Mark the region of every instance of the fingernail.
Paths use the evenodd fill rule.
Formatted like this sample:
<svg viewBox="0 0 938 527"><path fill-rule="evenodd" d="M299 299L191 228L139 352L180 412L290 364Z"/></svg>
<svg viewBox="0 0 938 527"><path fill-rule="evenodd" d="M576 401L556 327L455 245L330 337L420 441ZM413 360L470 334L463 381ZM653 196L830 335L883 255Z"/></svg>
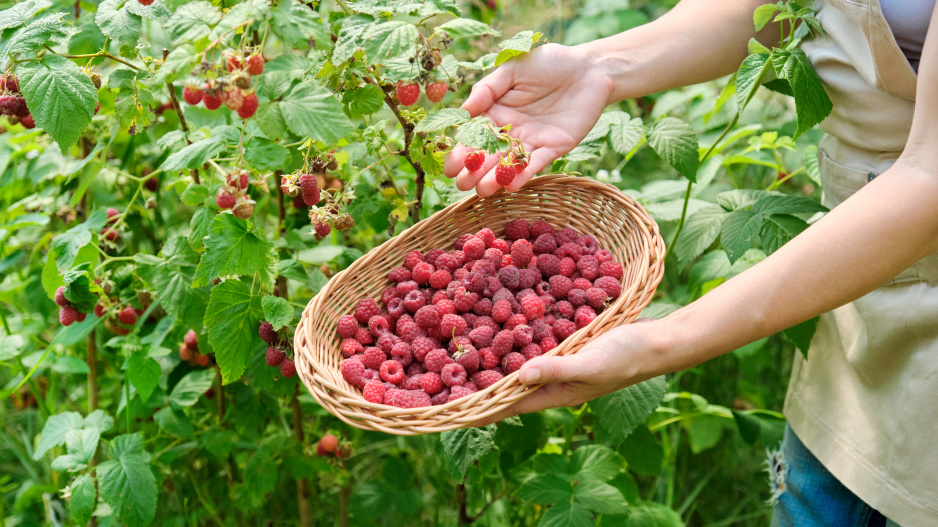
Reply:
<svg viewBox="0 0 938 527"><path fill-rule="evenodd" d="M524 373L524 377L521 381L525 384L535 384L539 382L541 378L541 372L536 368L529 368Z"/></svg>

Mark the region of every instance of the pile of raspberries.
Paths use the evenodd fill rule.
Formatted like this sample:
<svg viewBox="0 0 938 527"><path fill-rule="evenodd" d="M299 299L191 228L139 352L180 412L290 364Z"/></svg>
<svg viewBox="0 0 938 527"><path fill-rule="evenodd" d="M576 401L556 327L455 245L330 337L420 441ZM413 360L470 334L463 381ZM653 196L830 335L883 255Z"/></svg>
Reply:
<svg viewBox="0 0 938 527"><path fill-rule="evenodd" d="M570 228L557 229L545 220L515 219L504 226L504 238L497 238L490 228L457 237L453 250L433 249L424 255L415 250L406 255L404 265L395 268L387 275L392 284L382 293L380 302L368 297L358 301L353 314L340 317L337 327L342 355L341 374L347 382L362 389L366 401L402 408L416 408L447 403L488 387L521 368L523 363L545 353L596 318L597 314L621 293L622 265L614 261L609 250L599 248L596 239Z"/></svg>

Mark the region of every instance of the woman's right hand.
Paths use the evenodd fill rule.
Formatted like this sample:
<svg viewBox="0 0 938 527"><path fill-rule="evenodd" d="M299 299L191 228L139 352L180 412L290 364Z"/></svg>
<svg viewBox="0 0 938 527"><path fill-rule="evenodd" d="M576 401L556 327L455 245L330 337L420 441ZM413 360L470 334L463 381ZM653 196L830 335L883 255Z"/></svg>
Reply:
<svg viewBox="0 0 938 527"><path fill-rule="evenodd" d="M474 117L483 114L499 126L511 125L509 135L522 141L530 155L527 168L516 176L507 190L516 190L551 163L577 146L597 122L603 109L610 101L613 91L612 79L593 64L593 56L581 47L571 47L555 44L547 44L520 58L507 62L472 87L471 94L462 107ZM495 182L494 169L499 159L498 155L487 155L485 163L480 170L470 173L464 168L464 157L471 149L458 144L446 159L444 171L447 177L456 177L458 189L465 190L475 188L480 196L489 196L501 187Z"/></svg>

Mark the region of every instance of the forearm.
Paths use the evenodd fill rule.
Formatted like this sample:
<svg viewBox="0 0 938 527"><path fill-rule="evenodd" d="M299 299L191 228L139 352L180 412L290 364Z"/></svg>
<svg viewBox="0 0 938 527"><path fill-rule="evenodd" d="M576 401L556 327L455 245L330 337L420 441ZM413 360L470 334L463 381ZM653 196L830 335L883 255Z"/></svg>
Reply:
<svg viewBox="0 0 938 527"><path fill-rule="evenodd" d="M768 45L778 42L780 32L777 24L770 24L757 35L753 23L753 11L765 0L738 0L715 2L708 0L684 0L659 19L621 34L577 46L592 58L598 68L608 75L613 84L613 92L607 103L655 93L668 89L712 80L734 72L746 56L749 39L754 37Z"/></svg>
<svg viewBox="0 0 938 527"><path fill-rule="evenodd" d="M938 250L938 175L901 160L894 167L877 178L767 259L666 318L656 322L655 332L663 341L663 368L672 371L687 368L855 300L880 286L922 257Z"/></svg>

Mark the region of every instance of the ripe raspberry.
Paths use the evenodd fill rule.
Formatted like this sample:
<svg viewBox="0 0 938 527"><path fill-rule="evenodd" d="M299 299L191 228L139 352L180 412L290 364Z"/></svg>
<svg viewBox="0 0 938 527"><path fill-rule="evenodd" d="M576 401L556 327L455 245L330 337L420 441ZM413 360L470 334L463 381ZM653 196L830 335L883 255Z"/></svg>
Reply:
<svg viewBox="0 0 938 527"><path fill-rule="evenodd" d="M346 381L355 386L358 386L361 382L365 369L365 367L361 360L354 358L349 358L343 360L340 364L340 370L341 374Z"/></svg>
<svg viewBox="0 0 938 527"><path fill-rule="evenodd" d="M244 96L241 105L237 110L238 116L242 119L247 119L252 117L257 111L259 105L258 96L252 93Z"/></svg>
<svg viewBox="0 0 938 527"><path fill-rule="evenodd" d="M476 370L470 370L467 368L468 375L472 375L475 371L488 369L492 369L500 364L501 358L490 348L482 348L479 352L479 362Z"/></svg>
<svg viewBox="0 0 938 527"><path fill-rule="evenodd" d="M207 109L211 110L215 110L219 108L222 104L222 98L220 94L217 90L211 89L206 85L203 92L202 101Z"/></svg>
<svg viewBox="0 0 938 527"><path fill-rule="evenodd" d="M426 371L422 364L418 362L413 362L405 368L405 374L407 378L411 377L425 373Z"/></svg>
<svg viewBox="0 0 938 527"><path fill-rule="evenodd" d="M454 300L454 304L457 312L462 313L470 311L478 301L480 297L475 293L465 292L461 294L458 294Z"/></svg>
<svg viewBox="0 0 938 527"><path fill-rule="evenodd" d="M613 260L612 254L609 250L605 249L597 249L593 254L601 264Z"/></svg>
<svg viewBox="0 0 938 527"><path fill-rule="evenodd" d="M359 323L367 324L371 317L380 314L380 309L376 301L371 298L362 298L356 305L354 312L354 316Z"/></svg>
<svg viewBox="0 0 938 527"><path fill-rule="evenodd" d="M584 235L579 238L576 243L580 246L582 254L588 254L592 255L598 248L598 243L594 237L589 235Z"/></svg>
<svg viewBox="0 0 938 527"><path fill-rule="evenodd" d="M237 201L237 196L233 188L225 186L218 189L216 196L216 205L221 209L225 210L234 207Z"/></svg>
<svg viewBox="0 0 938 527"><path fill-rule="evenodd" d="M380 380L372 379L365 386L363 390L363 396L366 401L376 404L383 404L386 391L384 385Z"/></svg>
<svg viewBox="0 0 938 527"><path fill-rule="evenodd" d="M559 268L559 274L568 277L572 276L576 272L577 266L576 262L571 258L567 257L563 257L560 261Z"/></svg>
<svg viewBox="0 0 938 527"><path fill-rule="evenodd" d="M403 366L409 366L413 361L412 346L405 342L397 342L392 348L390 353L391 355L391 359L398 362Z"/></svg>
<svg viewBox="0 0 938 527"><path fill-rule="evenodd" d="M486 248L485 243L482 239L473 236L464 243L462 251L463 251L467 258L474 260L482 259Z"/></svg>
<svg viewBox="0 0 938 527"><path fill-rule="evenodd" d="M594 310L589 306L582 306L577 308L576 312L574 316L574 321L578 328L582 328L586 326L590 323L596 318L596 314Z"/></svg>
<svg viewBox="0 0 938 527"><path fill-rule="evenodd" d="M553 329L556 336L559 341L564 341L578 329L577 325L573 321L566 319L557 319L553 324Z"/></svg>
<svg viewBox="0 0 938 527"><path fill-rule="evenodd" d="M475 234L475 237L481 239L484 243L486 248L492 247L496 239L494 233L491 229L487 228L483 228Z"/></svg>
<svg viewBox="0 0 938 527"><path fill-rule="evenodd" d="M122 324L127 325L132 325L136 324L138 316L134 308L128 306L121 310L118 315L118 319Z"/></svg>
<svg viewBox="0 0 938 527"><path fill-rule="evenodd" d="M457 267L466 264L467 258L464 251L460 250L455 250L449 253L454 258L457 263Z"/></svg>
<svg viewBox="0 0 938 527"><path fill-rule="evenodd" d="M380 369L382 364L387 360L387 355L383 350L377 347L368 347L364 349L361 361L365 368Z"/></svg>
<svg viewBox="0 0 938 527"><path fill-rule="evenodd" d="M476 304L473 308L473 313L478 316L490 316L492 311L492 301L488 298L481 298Z"/></svg>
<svg viewBox="0 0 938 527"><path fill-rule="evenodd" d="M191 329L187 331L184 337L184 343L190 348L194 350L198 350L197 333Z"/></svg>
<svg viewBox="0 0 938 527"><path fill-rule="evenodd" d="M512 329L512 333L514 341L514 345L517 346L522 347L532 342L534 337L534 331L532 327L522 324Z"/></svg>
<svg viewBox="0 0 938 527"><path fill-rule="evenodd" d="M256 76L261 74L264 70L264 59L262 55L258 53L256 53L249 56L245 61L245 71L252 76Z"/></svg>
<svg viewBox="0 0 938 527"><path fill-rule="evenodd" d="M461 386L455 386L451 388L451 391L447 402L451 402L471 394L475 392L463 385Z"/></svg>
<svg viewBox="0 0 938 527"><path fill-rule="evenodd" d="M226 184L231 187L241 190L247 189L249 182L249 174L246 172L240 172L240 174L236 173L228 174L226 176Z"/></svg>
<svg viewBox="0 0 938 527"><path fill-rule="evenodd" d="M430 287L437 289L445 289L448 284L452 281L452 276L448 271L442 270L437 270L430 275L429 282Z"/></svg>
<svg viewBox="0 0 938 527"><path fill-rule="evenodd" d="M502 159L495 168L495 178L497 183L502 186L507 186L512 183L517 173L517 170L514 164L506 159Z"/></svg>
<svg viewBox="0 0 938 527"><path fill-rule="evenodd" d="M436 262L440 255L447 253L442 249L438 248L434 248L427 253L424 257L424 261L432 265L438 269L442 268Z"/></svg>
<svg viewBox="0 0 938 527"><path fill-rule="evenodd" d="M510 253L513 265L519 268L524 268L529 265L533 257L533 249L530 243L526 240L518 240L512 244Z"/></svg>
<svg viewBox="0 0 938 527"><path fill-rule="evenodd" d="M555 337L550 336L543 339L539 344L540 347L544 353L545 353L558 346L559 345Z"/></svg>
<svg viewBox="0 0 938 527"><path fill-rule="evenodd" d="M107 312L107 308L100 302L95 305L94 309L94 313L96 317L101 318L105 316Z"/></svg>
<svg viewBox="0 0 938 527"><path fill-rule="evenodd" d="M353 338L358 328L358 323L354 316L350 315L345 315L339 318L337 325L337 329L338 335L342 338ZM272 332L272 326L266 322L261 323L262 329L266 323ZM262 334L262 338L264 338L265 342L269 342Z"/></svg>
<svg viewBox="0 0 938 527"><path fill-rule="evenodd" d="M519 219L512 220L507 223L504 228L505 237L512 241L516 240L527 239L529 236L529 222L523 218L517 218Z"/></svg>
<svg viewBox="0 0 938 527"><path fill-rule="evenodd" d="M331 228L330 224L326 222L318 223L313 225L316 239L321 240L328 236L331 232Z"/></svg>
<svg viewBox="0 0 938 527"><path fill-rule="evenodd" d="M518 289L520 284L520 270L515 265L511 265L498 270L498 277L501 284L506 288L513 290Z"/></svg>
<svg viewBox="0 0 938 527"><path fill-rule="evenodd" d="M416 103L420 94L420 88L419 84L407 83L406 84L402 81L398 81L396 93L399 101L402 106L410 106Z"/></svg>
<svg viewBox="0 0 938 527"><path fill-rule="evenodd" d="M472 382L477 386L479 390L483 390L491 386L499 381L503 378L502 374L494 370L483 370L485 371L480 371L472 375Z"/></svg>
<svg viewBox="0 0 938 527"><path fill-rule="evenodd" d="M512 331L506 329L498 332L494 337L491 348L495 355L500 358L508 354L512 349L514 345L514 337Z"/></svg>
<svg viewBox="0 0 938 527"><path fill-rule="evenodd" d="M236 111L241 108L243 101L243 97L242 93L240 89L235 87L229 91L224 92L224 102L227 107L231 110Z"/></svg>
<svg viewBox="0 0 938 527"><path fill-rule="evenodd" d="M34 119L32 115L28 115L21 118L20 123L27 129L35 129L35 123Z"/></svg>
<svg viewBox="0 0 938 527"><path fill-rule="evenodd" d="M537 220L531 223L529 227L529 235L528 237L535 240L539 237L544 234L550 233L554 233L554 229L552 225L545 220L541 219L542 220Z"/></svg>
<svg viewBox="0 0 938 527"><path fill-rule="evenodd" d="M600 276L594 283L594 287L601 289L606 293L610 300L617 298L621 292L621 286L619 279L609 276Z"/></svg>
<svg viewBox="0 0 938 527"><path fill-rule="evenodd" d="M441 101L445 96L447 92L447 85L442 82L428 83L425 84L424 89L428 99L432 102L436 103Z"/></svg>
<svg viewBox="0 0 938 527"><path fill-rule="evenodd" d="M574 306L570 302L565 300L562 300L555 303L552 307L552 311L559 317L570 319L574 316Z"/></svg>
<svg viewBox="0 0 938 527"><path fill-rule="evenodd" d="M404 371L403 367L399 362L392 360L387 360L380 364L380 376L383 381L398 384L404 380Z"/></svg>
<svg viewBox="0 0 938 527"><path fill-rule="evenodd" d="M420 262L415 265L412 271L412 279L419 285L427 285L434 270L433 266L425 262Z"/></svg>
<svg viewBox="0 0 938 527"><path fill-rule="evenodd" d="M533 245L533 249L536 255L537 254L553 253L557 248L556 239L552 233L546 233L548 234L543 234L536 239Z"/></svg>
<svg viewBox="0 0 938 527"><path fill-rule="evenodd" d="M586 296L587 304L596 309L602 308L605 302L607 295L605 291L599 288L594 287L590 287L586 292Z"/></svg>
<svg viewBox="0 0 938 527"><path fill-rule="evenodd" d="M460 316L451 314L447 314L442 317L440 325L441 332L446 336L451 338L457 336L465 335L468 328L466 321Z"/></svg>
<svg viewBox="0 0 938 527"><path fill-rule="evenodd" d="M464 277L462 281L468 291L477 294L484 292L486 285L486 279L482 272L471 271ZM479 261L475 267L484 267L486 266L480 264L487 264L489 262Z"/></svg>
<svg viewBox="0 0 938 527"><path fill-rule="evenodd" d="M444 384L440 374L435 372L429 372L422 375L420 379L420 386L423 391L431 395L437 394L443 390ZM446 366L459 366L454 364L450 364Z"/></svg>
<svg viewBox="0 0 938 527"><path fill-rule="evenodd" d="M370 345L374 343L374 337L369 331L366 327L364 328L357 328L354 339L363 345Z"/></svg>
<svg viewBox="0 0 938 527"><path fill-rule="evenodd" d="M404 305L406 309L412 313L416 313L421 308L425 306L426 302L426 297L420 290L413 290L406 294L404 298Z"/></svg>
<svg viewBox="0 0 938 527"><path fill-rule="evenodd" d="M375 345L387 354L389 355L395 344L402 342L399 337L396 336L389 332L380 335Z"/></svg>
<svg viewBox="0 0 938 527"><path fill-rule="evenodd" d="M242 69L242 64L238 57L232 54L228 54L225 58L226 62L226 68L229 73L238 70Z"/></svg>
<svg viewBox="0 0 938 527"><path fill-rule="evenodd" d="M556 233L555 237L559 246L568 243L576 243L580 236L578 232L572 228L567 227L562 229Z"/></svg>
<svg viewBox="0 0 938 527"><path fill-rule="evenodd" d="M414 319L416 324L420 327L427 329L438 326L440 325L442 318L436 306L422 306L415 314Z"/></svg>
<svg viewBox="0 0 938 527"><path fill-rule="evenodd" d="M407 294L418 289L419 285L415 281L411 280L407 280L399 283L396 287L397 291L399 297L405 298Z"/></svg>
<svg viewBox="0 0 938 527"><path fill-rule="evenodd" d="M536 357L541 356L543 353L541 347L535 343L531 343L521 348L520 353L525 359L525 361L529 361Z"/></svg>
<svg viewBox="0 0 938 527"><path fill-rule="evenodd" d="M455 363L463 367L468 374L472 374L480 368L481 352L472 346L467 346L458 351L454 355ZM488 349L491 354L490 348L481 348L484 349Z"/></svg>
<svg viewBox="0 0 938 527"><path fill-rule="evenodd" d="M406 377L400 385L400 388L404 390L420 390L420 380L425 372L410 376Z"/></svg>
<svg viewBox="0 0 938 527"><path fill-rule="evenodd" d="M448 402L450 394L450 387L444 387L440 392L432 396L431 397L431 402L433 406L446 404Z"/></svg>
<svg viewBox="0 0 938 527"><path fill-rule="evenodd" d="M304 203L309 206L313 206L319 203L321 196L316 177L313 175L304 173L297 178L297 184L300 188L302 193Z"/></svg>
<svg viewBox="0 0 938 527"><path fill-rule="evenodd" d="M463 233L458 236L454 241L453 245L455 250L462 250L466 241L475 236L469 233Z"/></svg>
<svg viewBox="0 0 938 527"><path fill-rule="evenodd" d="M406 409L426 407L432 406L432 401L429 395L421 390L411 390L407 391L400 391L394 399L394 406Z"/></svg>
<svg viewBox="0 0 938 527"><path fill-rule="evenodd" d="M15 93L19 93L19 84L17 75L5 74L0 76L0 91L9 91Z"/></svg>
<svg viewBox="0 0 938 527"><path fill-rule="evenodd" d="M467 371L460 363L452 363L444 366L439 376L444 384L449 387L460 386L464 384L467 378Z"/></svg>
<svg viewBox="0 0 938 527"><path fill-rule="evenodd" d="M369 330L375 337L379 337L388 333L389 331L389 324L387 320L380 315L376 315L369 318L368 325Z"/></svg>
<svg viewBox="0 0 938 527"><path fill-rule="evenodd" d="M434 263L428 261L431 265L435 265L436 269L443 269L452 272L458 268L458 264L456 259L451 254L447 253L442 253L444 254L437 255Z"/></svg>
<svg viewBox="0 0 938 527"><path fill-rule="evenodd" d="M478 171L483 165L485 161L485 154L482 150L477 150L467 154L464 159L464 167L470 172Z"/></svg>
<svg viewBox="0 0 938 527"><path fill-rule="evenodd" d="M581 289L585 291L592 287L592 283L591 281L581 277L580 277L573 280L573 288L577 289Z"/></svg>
<svg viewBox="0 0 938 527"><path fill-rule="evenodd" d="M413 270L416 265L424 260L422 255L418 250L413 250L408 253L405 258L404 264L407 269Z"/></svg>
<svg viewBox="0 0 938 527"><path fill-rule="evenodd" d="M190 105L198 105L202 101L203 93L196 87L185 86L182 93L183 95L183 100Z"/></svg>
<svg viewBox="0 0 938 527"><path fill-rule="evenodd" d="M606 261L599 264L599 277L611 277L618 281L621 280L623 273L623 268L621 264L613 261Z"/></svg>
<svg viewBox="0 0 938 527"><path fill-rule="evenodd" d="M59 286L55 292L54 296L54 300L57 305L61 307L66 307L70 305L69 301L65 298L64 291L64 286Z"/></svg>
<svg viewBox="0 0 938 527"><path fill-rule="evenodd" d="M585 305L587 301L586 296L586 291L582 289L571 289L567 296L567 300L576 308Z"/></svg>
<svg viewBox="0 0 938 527"><path fill-rule="evenodd" d="M550 295L559 300L566 299L570 291L573 287L572 281L568 277L558 274L559 275L554 275L549 278L550 290Z"/></svg>
<svg viewBox="0 0 938 527"><path fill-rule="evenodd" d="M483 257L486 261L490 262L496 269L500 268L500 265L504 256L503 251L495 247L492 247L485 250ZM493 245L497 243L494 241Z"/></svg>
<svg viewBox="0 0 938 527"><path fill-rule="evenodd" d="M581 256L577 263L577 268L581 277L591 281L596 279L599 275L599 261L593 256L588 254Z"/></svg>
<svg viewBox="0 0 938 527"><path fill-rule="evenodd" d="M528 322L527 317L523 313L519 313L511 316L502 326L507 330L513 330L516 326L524 324Z"/></svg>
<svg viewBox="0 0 938 527"><path fill-rule="evenodd" d="M437 309L441 316L448 314L456 314L456 310L455 305L453 301L447 298L442 298L437 301L434 305Z"/></svg>
<svg viewBox="0 0 938 527"><path fill-rule="evenodd" d="M480 348L491 346L495 332L490 326L483 326L469 331L469 337L475 347Z"/></svg>
<svg viewBox="0 0 938 527"><path fill-rule="evenodd" d="M504 357L502 361L502 367L506 375L513 373L519 370L526 360L522 354L517 352L511 352Z"/></svg>
<svg viewBox="0 0 938 527"><path fill-rule="evenodd" d="M152 4L155 1L153 0L138 0L138 3L144 6L148 6Z"/></svg>
<svg viewBox="0 0 938 527"><path fill-rule="evenodd" d="M296 368L295 363L292 359L288 358L284 358L279 366L280 368L281 375L286 378L290 378L296 375ZM202 355L205 359L206 364L202 364L200 361L200 366L207 367L207 363L208 355Z"/></svg>
<svg viewBox="0 0 938 527"><path fill-rule="evenodd" d="M285 353L282 351L272 346L269 346L266 352L266 362L269 366L273 367L277 366L281 364L285 357Z"/></svg>
<svg viewBox="0 0 938 527"><path fill-rule="evenodd" d="M434 372L439 373L446 364L447 364L453 361L447 354L446 350L442 349L435 349L425 355L424 365L429 372Z"/></svg>
<svg viewBox="0 0 938 527"><path fill-rule="evenodd" d="M65 306L60 308L59 315L60 324L64 326L69 326L73 324L77 319L78 315L78 311L74 307L70 306Z"/></svg>

